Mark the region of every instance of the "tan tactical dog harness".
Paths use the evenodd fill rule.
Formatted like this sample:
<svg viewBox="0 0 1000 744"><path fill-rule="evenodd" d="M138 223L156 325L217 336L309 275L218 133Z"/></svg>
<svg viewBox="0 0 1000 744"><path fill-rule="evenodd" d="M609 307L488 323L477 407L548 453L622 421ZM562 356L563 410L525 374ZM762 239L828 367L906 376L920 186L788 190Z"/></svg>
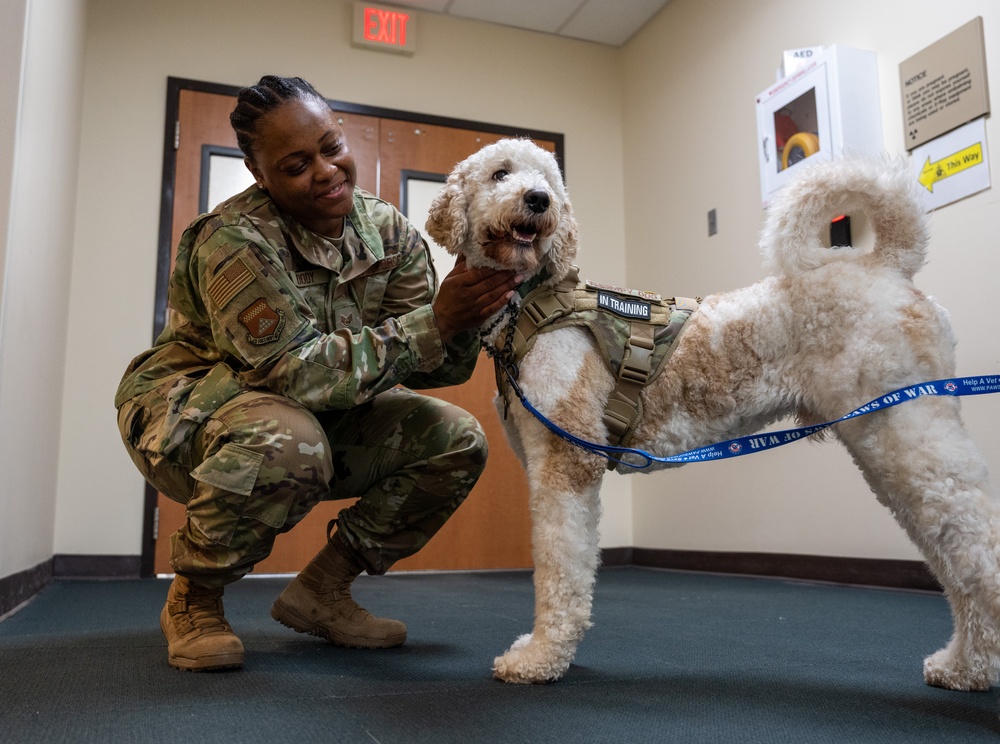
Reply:
<svg viewBox="0 0 1000 744"><path fill-rule="evenodd" d="M609 444L626 447L642 414L641 390L660 373L674 348L676 340L685 323L700 302L700 298L662 298L657 294L580 281L577 267L572 267L570 273L556 285L543 284L530 291L521 299L519 315L497 337L490 352L494 359L498 391L503 399L505 414L509 406L510 374L516 379L518 364L532 347L538 334L569 325L584 326L591 331L616 382L605 408L603 419L609 433ZM614 469L616 463L611 461L608 469Z"/></svg>

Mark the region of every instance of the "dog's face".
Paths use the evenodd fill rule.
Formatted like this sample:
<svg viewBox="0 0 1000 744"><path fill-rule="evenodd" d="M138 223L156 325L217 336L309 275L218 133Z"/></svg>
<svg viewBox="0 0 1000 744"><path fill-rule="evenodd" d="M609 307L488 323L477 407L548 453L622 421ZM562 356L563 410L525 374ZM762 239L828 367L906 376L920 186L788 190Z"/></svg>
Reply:
<svg viewBox="0 0 1000 744"><path fill-rule="evenodd" d="M555 157L528 140L506 139L485 147L457 165L449 177L445 187L432 202L426 228L429 235L453 255L464 254L469 266L512 270L531 276L547 264L554 278L561 278L568 270L577 250L577 226Z"/></svg>

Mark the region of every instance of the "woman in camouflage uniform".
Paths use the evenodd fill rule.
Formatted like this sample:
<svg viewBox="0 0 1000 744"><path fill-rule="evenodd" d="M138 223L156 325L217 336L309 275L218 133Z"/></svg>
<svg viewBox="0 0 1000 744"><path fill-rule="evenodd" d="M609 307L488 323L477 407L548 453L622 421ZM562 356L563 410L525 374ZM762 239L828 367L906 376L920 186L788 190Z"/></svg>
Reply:
<svg viewBox="0 0 1000 744"><path fill-rule="evenodd" d="M324 98L302 79L268 76L240 92L231 120L256 184L195 221L182 236L168 294L169 320L154 347L131 362L117 392L118 423L128 452L145 478L167 496L186 505L187 522L172 538L171 564L176 574L160 619L171 666L191 671L238 667L243 663L243 645L225 619L221 599L224 586L242 577L269 554L276 535L290 529L321 499L361 497L338 515L338 526L323 549L275 601L271 614L284 625L351 647L391 647L405 642L406 629L402 622L374 617L351 600L350 584L361 571L383 574L394 562L419 550L462 502L482 472L488 451L483 433L473 416L450 404L396 386L436 387L461 383L472 374L480 345L474 330L505 303L521 278L506 272L467 269L461 261L439 286L422 237L391 205L355 188L356 164L336 118Z"/></svg>

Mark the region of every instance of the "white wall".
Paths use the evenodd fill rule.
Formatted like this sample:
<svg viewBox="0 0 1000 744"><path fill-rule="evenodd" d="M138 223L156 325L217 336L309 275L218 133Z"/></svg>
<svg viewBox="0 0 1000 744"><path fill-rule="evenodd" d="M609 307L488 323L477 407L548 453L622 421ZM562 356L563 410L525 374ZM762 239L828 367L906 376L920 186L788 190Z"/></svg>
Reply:
<svg viewBox="0 0 1000 744"><path fill-rule="evenodd" d="M742 0L674 0L622 50L432 15L420 15L419 51L409 59L351 47L348 0L173 0L169 3L126 0L19 0L3 6L3 61L16 60L18 9L30 8L29 41L17 148L0 143L0 197L6 184L15 186L7 230L0 198L0 259L5 257L0 340L0 578L57 554L137 555L140 550L143 485L118 440L111 398L127 361L151 341L166 78L171 75L241 86L268 72L303 75L328 96L356 103L565 132L568 180L583 235L582 271L604 281L681 294L708 293L747 284L762 276L754 240L761 225L752 98L772 82L782 49L834 42L878 51L887 150L902 149L897 64L976 15L984 16L988 51L999 49L1000 11L991 0L909 0L747 3ZM604 546L756 551L899 558L917 557L836 445L798 445L767 454L633 479L611 476L605 489ZM931 264L917 282L951 308L960 342L961 373L1000 370L1000 347L990 329L996 255L997 191L992 190L935 213ZM969 425L997 471L997 402L986 397L964 403ZM0 89L0 138L9 135L13 95L9 78ZM706 237L706 211L718 209L720 234ZM79 15L86 7L84 65L79 66ZM995 53L989 56L991 80L1000 79ZM76 119L77 92L82 92L82 121ZM72 224L72 275L66 286ZM997 142L993 118L987 130Z"/></svg>
<svg viewBox="0 0 1000 744"><path fill-rule="evenodd" d="M53 532L56 519L56 476L58 464L69 281L73 256L73 226L77 187L77 176L84 0L11 0L0 9L0 59L4 72L0 95L0 295L0 578L31 568L53 556ZM87 330L95 338L107 331L96 325Z"/></svg>
<svg viewBox="0 0 1000 744"><path fill-rule="evenodd" d="M625 192L629 279L633 285L684 295L707 294L752 283L763 275L755 240L763 220L758 181L754 97L773 83L783 50L836 43L877 52L885 150L903 153L898 64L978 15L984 18L987 56L995 106L1000 73L1000 6L993 0L841 0L834 2L715 0L674 0L626 46L624 57ZM878 505L840 446L802 444L721 463L695 464L635 481L634 492L634 544L642 547L724 551L750 551L906 559L919 557L883 508ZM933 213L930 263L917 277L917 285L950 308L959 342L959 374L1000 372L1000 350L993 307L1000 267L997 236L1000 196L995 188ZM997 474L1000 470L1000 398L987 396L966 399L962 406L968 425ZM994 117L987 122L988 141L993 145L992 182L1000 186L1000 131ZM719 234L707 237L707 211L718 210Z"/></svg>
<svg viewBox="0 0 1000 744"><path fill-rule="evenodd" d="M7 70L7 74L0 76L0 323L2 319L3 280L10 221L12 185L17 137L17 127L21 88L21 76L26 30L27 0L12 1L0 6L0 69Z"/></svg>
<svg viewBox="0 0 1000 744"><path fill-rule="evenodd" d="M265 73L304 76L328 97L360 104L566 133L567 176L586 239L581 262L589 272L613 282L624 282L624 238L621 134L620 51L610 47L426 14L419 16L417 53L409 58L350 46L351 3L346 0L173 0L166 2L91 0L87 21L82 142L67 363L61 447L55 553L136 555L140 552L143 484L119 440L112 403L116 386L129 360L151 342L166 80L170 76L237 85L251 84ZM628 485L618 481L610 489L611 513L603 532L613 545L631 544Z"/></svg>

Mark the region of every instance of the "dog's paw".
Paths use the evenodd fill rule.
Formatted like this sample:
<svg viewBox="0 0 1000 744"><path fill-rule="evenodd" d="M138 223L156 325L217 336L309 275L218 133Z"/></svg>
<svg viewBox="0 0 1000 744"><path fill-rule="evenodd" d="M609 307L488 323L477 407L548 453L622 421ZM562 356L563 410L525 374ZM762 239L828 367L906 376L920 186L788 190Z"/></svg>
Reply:
<svg viewBox="0 0 1000 744"><path fill-rule="evenodd" d="M967 659L959 658L952 645L948 646L927 657L924 662L924 681L929 685L957 691L984 691L989 689L996 680L996 673L991 662L973 664Z"/></svg>
<svg viewBox="0 0 1000 744"><path fill-rule="evenodd" d="M561 660L551 645L535 642L531 633L519 637L506 653L494 660L493 673L495 678L509 683L522 684L543 684L556 681L561 678L570 665L570 659Z"/></svg>

